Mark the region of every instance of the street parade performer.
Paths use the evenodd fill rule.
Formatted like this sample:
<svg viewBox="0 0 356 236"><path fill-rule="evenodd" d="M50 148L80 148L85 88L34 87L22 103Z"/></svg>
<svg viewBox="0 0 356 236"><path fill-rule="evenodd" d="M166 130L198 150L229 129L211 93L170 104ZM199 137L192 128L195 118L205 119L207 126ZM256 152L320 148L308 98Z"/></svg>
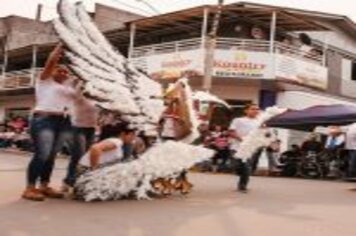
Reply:
<svg viewBox="0 0 356 236"><path fill-rule="evenodd" d="M183 194L189 192L192 186L187 180L187 170L196 164L208 160L214 155L214 151L198 146L191 145L199 136L198 128L200 123L193 104L193 93L186 79L180 79L169 88L166 94L163 93L162 85L149 77L143 72L134 67L127 59L114 49L93 22L81 2L73 5L67 0L60 0L58 6L59 17L53 21L53 25L63 46L63 54L66 59L66 64L80 85L79 90L82 96L92 101L94 106L112 115L113 119L111 126L115 127L114 123L127 123L128 125L121 133L117 132L114 138L108 139L93 145L87 155L85 155L80 163L90 169L79 176L75 181L73 191L78 198L87 201L103 201L121 199L132 195L138 199L149 199L149 193L166 194L165 188L156 188L157 179L167 183L173 180L174 190L180 190ZM32 135L35 145L35 155L29 166L28 186L22 197L33 200L42 200L46 197L63 197L61 194L49 187L49 182L53 167L55 154L62 143L60 138L70 127L67 105L73 103L69 100L73 94L69 88L62 83L68 79L68 72L62 67L57 66L62 50L61 48L56 48L46 65L45 69L36 87L37 105L32 126ZM120 147L131 142L134 136L132 130L136 130L149 136L159 137L158 133L160 121L166 109L168 110L162 119L170 120L168 127L180 127L172 134L163 133L169 140L159 141L148 148L135 159L122 162L122 151ZM259 146L265 145L271 141L264 138L264 130L257 129L249 134L242 142L236 155L247 158ZM174 106L166 108L162 98L175 102L168 104ZM37 180L41 180L41 188L37 190L36 185ZM260 128L265 120L260 120ZM257 141L255 137L261 137ZM98 168L103 164L104 168Z"/></svg>
<svg viewBox="0 0 356 236"><path fill-rule="evenodd" d="M40 76L36 81L35 94L36 92L36 105L34 109L30 133L33 141L34 149L34 155L28 166L27 173L27 186L22 197L29 200L42 201L47 197L52 198L61 198L63 195L49 186L57 152L61 150L66 136L70 135L71 129L70 119L68 115L68 106L72 101L74 90L65 83L69 78L68 71L64 66L58 65L62 55L62 46L58 45L50 55L47 61L43 71ZM37 188L38 181L41 185Z"/></svg>
<svg viewBox="0 0 356 236"><path fill-rule="evenodd" d="M112 47L108 41L98 29L86 11L82 3L72 4L67 0L60 0L58 4L58 11L59 17L53 21L54 28L64 46L64 55L66 59L66 65L79 82L81 94L103 111L113 114L113 121L119 123L128 123L129 128L152 137L158 135L159 122L165 109L162 85L153 80L140 70L136 68L123 56ZM114 159L120 162L101 168L95 168L82 174L74 182L74 193L86 201L121 199L133 193L137 199L147 199L149 191L155 191L153 184L156 179L180 179L182 185L186 179L186 171L197 163L208 159L213 155L213 151L204 148L191 145L192 141L198 137L198 124L193 107L191 90L186 80L182 80L178 83L180 87L179 105L178 114L184 125L182 134L172 140L157 142L142 153L135 159L128 161L120 161L120 153L115 155ZM92 151L79 163L84 164L85 160L95 166L95 161L106 160L102 155L97 155L96 151L106 155L107 146L116 150L120 143L107 140L100 144L94 144ZM182 187L182 192L189 192L188 188Z"/></svg>

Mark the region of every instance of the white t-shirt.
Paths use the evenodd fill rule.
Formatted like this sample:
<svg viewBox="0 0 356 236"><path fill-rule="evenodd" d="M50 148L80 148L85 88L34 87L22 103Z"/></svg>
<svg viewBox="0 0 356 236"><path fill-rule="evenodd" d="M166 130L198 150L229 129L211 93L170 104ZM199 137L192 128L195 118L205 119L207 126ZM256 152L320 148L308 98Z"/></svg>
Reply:
<svg viewBox="0 0 356 236"><path fill-rule="evenodd" d="M258 128L259 126L258 120L257 118L251 119L253 118L244 117L240 117L242 118L235 118L230 125L229 130L231 130L235 132L237 136L238 136L243 139L246 136L252 131ZM231 142L231 149L236 150L238 149L240 142L239 140L233 139Z"/></svg>
<svg viewBox="0 0 356 236"><path fill-rule="evenodd" d="M356 150L356 123L353 124L347 127L346 136L346 144L345 148L348 150Z"/></svg>
<svg viewBox="0 0 356 236"><path fill-rule="evenodd" d="M94 102L86 98L80 94L79 93L75 99L74 98L73 105L71 110L71 114L72 122L73 126L83 128L94 128L96 125L98 120L98 116L99 112L97 107L96 107Z"/></svg>
<svg viewBox="0 0 356 236"><path fill-rule="evenodd" d="M63 112L71 106L75 91L72 87L66 84L62 84L58 83L51 78L45 79L47 80L42 80L38 78L36 81L35 89L36 99L36 105L34 111L57 112Z"/></svg>
<svg viewBox="0 0 356 236"><path fill-rule="evenodd" d="M100 165L117 161L122 160L124 156L123 150L123 142L121 139L117 138L110 138L105 140L112 143L117 147L115 149L105 152L100 156L98 164ZM81 158L80 163L80 165L87 167L90 167L90 153L88 152Z"/></svg>

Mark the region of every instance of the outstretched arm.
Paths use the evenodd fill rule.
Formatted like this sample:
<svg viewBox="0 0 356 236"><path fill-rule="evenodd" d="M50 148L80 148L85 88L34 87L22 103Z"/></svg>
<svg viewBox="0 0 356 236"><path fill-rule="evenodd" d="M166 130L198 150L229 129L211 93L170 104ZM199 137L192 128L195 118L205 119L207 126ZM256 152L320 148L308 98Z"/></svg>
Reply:
<svg viewBox="0 0 356 236"><path fill-rule="evenodd" d="M60 42L53 51L52 51L47 60L43 71L40 76L41 81L42 80L45 80L52 76L53 73L61 57L62 51L63 53L62 45Z"/></svg>

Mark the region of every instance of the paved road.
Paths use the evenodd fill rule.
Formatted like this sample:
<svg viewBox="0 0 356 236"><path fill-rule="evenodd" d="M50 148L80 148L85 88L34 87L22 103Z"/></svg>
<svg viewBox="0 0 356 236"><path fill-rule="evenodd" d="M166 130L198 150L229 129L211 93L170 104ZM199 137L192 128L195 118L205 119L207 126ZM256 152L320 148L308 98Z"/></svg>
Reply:
<svg viewBox="0 0 356 236"><path fill-rule="evenodd" d="M248 195L239 194L234 191L235 181L234 176L222 175L190 174L190 178L196 186L194 192L187 197L176 196L166 199L147 201L126 201L87 203L65 200L48 200L42 203L24 201L19 198L23 185L25 174L23 170L28 160L27 156L22 156L0 153L0 236L39 236L90 235L109 236L113 235L146 236L221 236L225 235L242 236L270 236L274 235L303 236L356 236L356 193L345 190L353 185L347 183L273 178L252 178L252 190ZM58 160L60 169L55 171L55 181L57 186L64 173L65 160Z"/></svg>

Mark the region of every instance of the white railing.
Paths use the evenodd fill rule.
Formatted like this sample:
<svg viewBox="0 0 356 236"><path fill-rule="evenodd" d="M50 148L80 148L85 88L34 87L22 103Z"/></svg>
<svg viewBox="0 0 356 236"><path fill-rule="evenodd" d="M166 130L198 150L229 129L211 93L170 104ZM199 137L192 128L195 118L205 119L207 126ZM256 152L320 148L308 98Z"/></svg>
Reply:
<svg viewBox="0 0 356 236"><path fill-rule="evenodd" d="M42 71L42 68L35 68L35 70L31 69L26 69L14 71L6 72L4 77L0 75L0 90L11 90L16 89L29 88L33 87L33 76L37 78L38 74Z"/></svg>
<svg viewBox="0 0 356 236"><path fill-rule="evenodd" d="M202 47L202 43L201 38L194 38L192 39L184 40L165 43L148 45L149 46L143 46L134 48L132 55L132 58L144 57L146 56L160 54L176 52L190 50L197 49L201 47Z"/></svg>
<svg viewBox="0 0 356 236"><path fill-rule="evenodd" d="M245 39L225 38L218 38L216 41L216 48L218 49L231 50L252 51L263 52L268 52L270 47L270 45L269 41L261 40L251 40Z"/></svg>
<svg viewBox="0 0 356 236"><path fill-rule="evenodd" d="M162 54L197 49L202 47L202 38L194 38L192 39L184 40L152 45L137 47L133 49L132 57L132 61L136 61L140 58L152 55ZM226 50L240 50L245 51L264 52L268 52L271 50L269 41L261 40L240 39L234 38L218 38L216 41L216 48ZM323 60L323 56L312 50L307 52L305 49L291 45L287 45L283 43L276 41L274 45L272 53L281 54L286 54L292 57L301 59L309 62L313 62L318 64L322 64Z"/></svg>

